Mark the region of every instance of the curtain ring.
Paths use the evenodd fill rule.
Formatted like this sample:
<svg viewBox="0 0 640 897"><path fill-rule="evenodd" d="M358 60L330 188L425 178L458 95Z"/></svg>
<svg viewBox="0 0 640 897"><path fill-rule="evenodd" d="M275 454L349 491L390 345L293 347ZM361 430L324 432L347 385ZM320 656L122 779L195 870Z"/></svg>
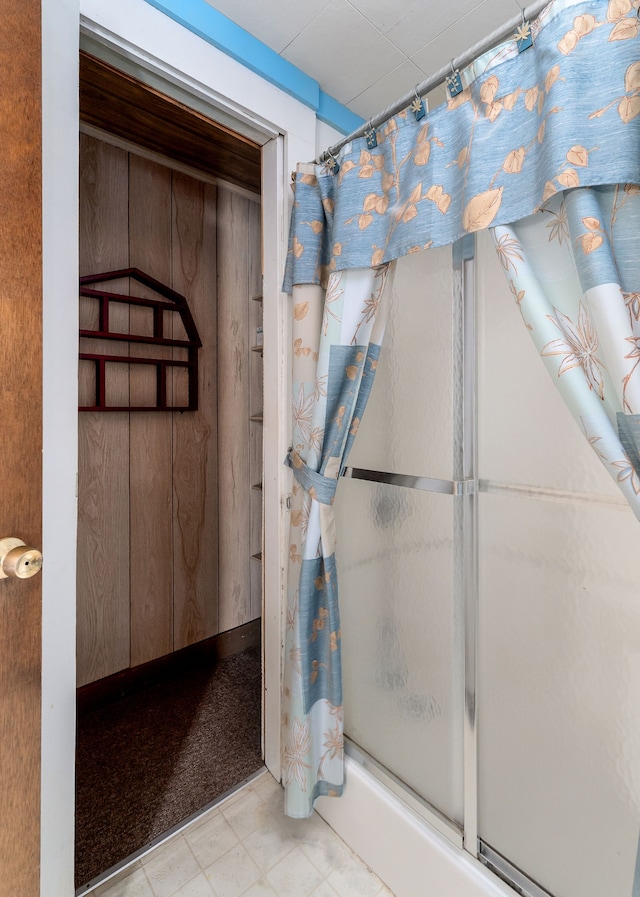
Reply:
<svg viewBox="0 0 640 897"><path fill-rule="evenodd" d="M414 90L414 99L410 105L410 109L413 113L416 121L418 121L425 117L427 108L426 101L424 101L418 92L418 85L415 85Z"/></svg>
<svg viewBox="0 0 640 897"><path fill-rule="evenodd" d="M518 50L519 54L531 46L533 41L532 30L530 22L526 17L525 12L525 8L520 6L519 0L515 0L516 3L521 12L522 19L520 27L516 31L515 38Z"/></svg>
<svg viewBox="0 0 640 897"><path fill-rule="evenodd" d="M454 68L454 60L451 58L450 68L451 66L451 71L446 79L450 97L453 98L462 92L463 88L460 74L458 70Z"/></svg>
<svg viewBox="0 0 640 897"><path fill-rule="evenodd" d="M367 127L365 130L365 136L368 148L371 149L375 148L377 145L377 138L376 131L372 124L372 119L370 119Z"/></svg>
<svg viewBox="0 0 640 897"><path fill-rule="evenodd" d="M518 7L521 13L522 20L521 23L521 27L523 30L526 26L528 21L525 14L525 7L521 7L519 2L517 1L519 0L514 0L514 1Z"/></svg>

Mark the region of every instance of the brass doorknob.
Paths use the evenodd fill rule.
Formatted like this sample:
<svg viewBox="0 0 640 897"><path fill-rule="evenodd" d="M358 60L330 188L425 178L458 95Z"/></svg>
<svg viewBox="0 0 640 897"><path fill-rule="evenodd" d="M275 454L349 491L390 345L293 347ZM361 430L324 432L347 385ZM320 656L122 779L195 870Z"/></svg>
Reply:
<svg viewBox="0 0 640 897"><path fill-rule="evenodd" d="M12 577L22 579L28 578L38 573L42 566L42 555L40 551L34 548L27 547L23 541L14 537L8 537L0 540L0 579Z"/></svg>

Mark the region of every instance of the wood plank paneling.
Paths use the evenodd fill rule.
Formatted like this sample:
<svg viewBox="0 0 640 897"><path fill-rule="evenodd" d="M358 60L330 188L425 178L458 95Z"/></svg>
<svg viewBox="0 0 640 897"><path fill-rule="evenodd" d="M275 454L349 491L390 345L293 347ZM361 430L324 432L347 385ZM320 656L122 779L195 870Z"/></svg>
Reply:
<svg viewBox="0 0 640 897"><path fill-rule="evenodd" d="M80 57L80 116L82 120L212 175L217 176L259 194L261 187L261 148L252 141L237 134L148 86L121 72L104 62L81 52Z"/></svg>
<svg viewBox="0 0 640 897"><path fill-rule="evenodd" d="M173 650L172 461L172 414L164 412L134 413L130 414L130 459L131 643L131 666L142 664ZM131 154L129 166L129 263L165 284L171 284L171 171L163 166ZM150 367L142 364L131 376L131 404L148 403L154 386L139 369ZM140 328L148 325L146 310L131 308L131 333L142 332ZM137 345L136 356L158 355L158 347ZM158 296L132 280L131 293Z"/></svg>
<svg viewBox="0 0 640 897"><path fill-rule="evenodd" d="M172 177L173 193L172 237L173 288L187 297L203 346L199 354L199 411L173 415L174 565L174 649L179 649L218 633L218 560L217 413L216 208L216 188L175 172Z"/></svg>
<svg viewBox="0 0 640 897"><path fill-rule="evenodd" d="M250 477L249 368L249 269L247 258L249 235L249 200L220 187L218 191L218 345L219 513L220 517L219 540L220 565L219 570L220 630L230 629L251 620L250 600L251 528L249 497Z"/></svg>
<svg viewBox="0 0 640 897"><path fill-rule="evenodd" d="M262 428L249 422L250 414L261 410L261 357L250 350L262 309L249 298L261 290L260 206L230 189L216 187L85 135L81 136L81 274L134 265L186 296L203 343L199 356L199 410L195 412L81 413L80 420L78 679L80 685L141 664L256 619L261 614L260 565L249 558L261 549L260 494L249 487L261 480ZM109 391L130 404L155 404L155 376L152 367L126 366L108 376ZM112 304L111 327L125 333L152 333L148 310ZM91 351L176 358L183 350L129 343L91 341ZM109 285L124 292L153 297L153 292L133 280ZM165 313L165 334L185 337L178 316ZM88 327L97 324L97 305L81 301L81 317ZM89 389L90 372L82 371L81 390ZM174 377L168 378L168 391L182 388Z"/></svg>
<svg viewBox="0 0 640 897"><path fill-rule="evenodd" d="M79 415L78 542L77 584L78 602L77 647L77 676L79 685L111 674L129 665L130 656L129 571L129 414L117 412L109 415L85 413ZM128 266L128 153L81 134L80 149L80 275L112 270ZM110 376L113 392L128 403L128 371L124 365ZM90 340L85 342L91 351L127 355L128 345ZM113 328L127 332L129 324L127 306L114 304L111 312ZM90 327L98 323L95 303L81 303L82 316ZM128 280L109 282L114 291L128 292ZM81 381L90 374L85 368L81 373Z"/></svg>
<svg viewBox="0 0 640 897"><path fill-rule="evenodd" d="M2 139L0 143L0 315L0 400L3 414L0 447L0 472L4 486L0 517L3 537L17 536L41 548L42 490L42 161L41 4L36 0L0 0L2 31L0 50ZM40 893L41 661L42 576L25 580L5 580L0 583L0 781L2 788L2 823L0 827L0 896L38 897Z"/></svg>

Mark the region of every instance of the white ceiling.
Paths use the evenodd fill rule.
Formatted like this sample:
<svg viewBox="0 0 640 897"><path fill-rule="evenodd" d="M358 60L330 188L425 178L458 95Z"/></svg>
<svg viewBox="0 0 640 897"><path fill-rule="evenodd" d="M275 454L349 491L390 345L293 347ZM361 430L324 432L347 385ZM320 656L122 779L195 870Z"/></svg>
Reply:
<svg viewBox="0 0 640 897"><path fill-rule="evenodd" d="M317 81L323 90L363 118L369 119L518 13L518 0L369 0L206 0L215 8ZM440 96L433 99L444 99L444 88L439 88Z"/></svg>

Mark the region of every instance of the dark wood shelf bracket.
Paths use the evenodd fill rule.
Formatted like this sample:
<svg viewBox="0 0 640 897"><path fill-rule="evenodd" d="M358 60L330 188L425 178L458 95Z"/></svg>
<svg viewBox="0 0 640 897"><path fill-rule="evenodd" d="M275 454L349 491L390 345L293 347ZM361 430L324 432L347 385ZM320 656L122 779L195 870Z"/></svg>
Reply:
<svg viewBox="0 0 640 897"><path fill-rule="evenodd" d="M185 297L135 267L118 270L80 277L80 296L98 301L98 330L80 329L79 335L83 339L122 341L136 345L152 345L186 350L186 359L113 355L85 352L79 352L79 359L93 362L95 366L95 404L79 407L79 411L107 412L118 411L194 411L198 409L198 349L203 346ZM156 367L156 400L154 405L135 406L127 405L108 405L106 399L107 364L152 365ZM111 331L109 325L109 309L112 302L151 309L153 321L153 335L124 333ZM93 288L89 284L103 283L120 278L130 278L163 297L150 299ZM167 402L167 377L172 368L182 368L188 371L188 400L186 405L172 405ZM164 334L164 312L179 314L187 339L168 338Z"/></svg>

